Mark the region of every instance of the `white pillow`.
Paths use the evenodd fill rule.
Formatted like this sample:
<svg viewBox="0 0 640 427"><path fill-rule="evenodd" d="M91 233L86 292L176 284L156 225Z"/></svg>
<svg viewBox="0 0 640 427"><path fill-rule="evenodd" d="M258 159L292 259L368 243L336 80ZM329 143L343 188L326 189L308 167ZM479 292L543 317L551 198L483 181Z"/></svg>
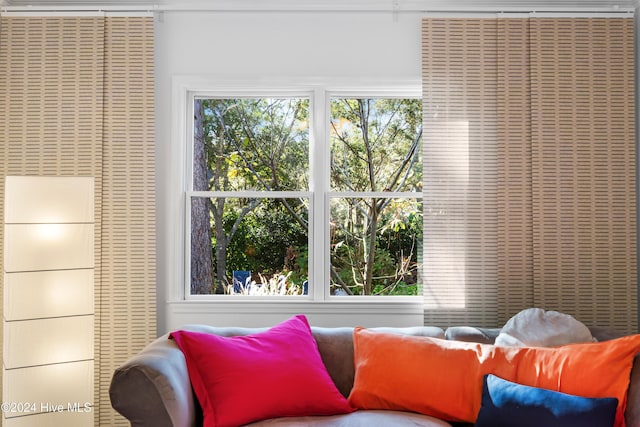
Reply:
<svg viewBox="0 0 640 427"><path fill-rule="evenodd" d="M569 315L554 311L548 311L538 308L532 308L521 311L511 318L504 326L495 341L495 345L504 346L527 347L525 346L548 347L558 346L571 343L591 342L596 340L592 337L590 330L585 325Z"/></svg>

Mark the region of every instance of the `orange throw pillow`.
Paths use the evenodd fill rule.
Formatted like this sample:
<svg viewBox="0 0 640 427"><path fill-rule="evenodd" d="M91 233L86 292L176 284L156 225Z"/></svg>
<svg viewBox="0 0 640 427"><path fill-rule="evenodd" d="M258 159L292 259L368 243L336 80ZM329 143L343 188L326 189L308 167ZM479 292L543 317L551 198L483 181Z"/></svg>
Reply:
<svg viewBox="0 0 640 427"><path fill-rule="evenodd" d="M603 342L574 344L553 348L529 347L504 347L423 337L405 336L356 328L354 332L354 351L355 373L354 385L348 403L359 409L381 409L413 411L450 421L475 422L481 405L483 376L490 373L516 383L587 397L614 397L618 399L615 427L625 427L624 414L627 393L634 356L640 351L640 334Z"/></svg>

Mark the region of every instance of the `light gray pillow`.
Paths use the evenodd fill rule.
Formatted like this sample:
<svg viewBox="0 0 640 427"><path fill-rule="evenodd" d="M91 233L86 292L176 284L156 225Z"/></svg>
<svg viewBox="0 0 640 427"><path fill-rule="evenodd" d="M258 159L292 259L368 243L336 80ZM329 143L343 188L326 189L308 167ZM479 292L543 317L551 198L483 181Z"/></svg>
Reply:
<svg viewBox="0 0 640 427"><path fill-rule="evenodd" d="M554 311L546 311L540 308L531 308L522 311L515 315L505 324L495 341L495 345L502 346L508 346L523 347L527 346L546 347L558 346L572 343L595 342L588 327L570 315Z"/></svg>

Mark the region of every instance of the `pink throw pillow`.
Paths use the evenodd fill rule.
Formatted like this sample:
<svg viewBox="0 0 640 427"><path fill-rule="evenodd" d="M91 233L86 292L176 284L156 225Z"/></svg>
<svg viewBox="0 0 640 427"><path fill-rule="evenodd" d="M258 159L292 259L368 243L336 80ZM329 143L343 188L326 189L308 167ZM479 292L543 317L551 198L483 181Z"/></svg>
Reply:
<svg viewBox="0 0 640 427"><path fill-rule="evenodd" d="M204 427L214 427L239 426L264 419L291 416L327 415L348 413L354 410L334 384L323 363L306 317L302 315L297 315L263 332L245 336L223 337L211 334L185 331L177 331L170 334L184 354L192 386L203 410Z"/></svg>

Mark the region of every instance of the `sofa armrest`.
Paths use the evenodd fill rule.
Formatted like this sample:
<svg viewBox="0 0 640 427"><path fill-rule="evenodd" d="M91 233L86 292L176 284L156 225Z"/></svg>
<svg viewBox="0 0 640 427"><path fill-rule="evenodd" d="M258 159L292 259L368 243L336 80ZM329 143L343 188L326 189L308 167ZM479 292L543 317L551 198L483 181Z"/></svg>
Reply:
<svg viewBox="0 0 640 427"><path fill-rule="evenodd" d="M627 404L625 412L625 419L627 427L636 427L640 426L640 355L637 355L634 360L633 367L631 372L630 383L627 396Z"/></svg>
<svg viewBox="0 0 640 427"><path fill-rule="evenodd" d="M116 370L113 376L110 387L110 398L113 408L129 420L132 427L193 427L199 415L195 403L184 356L173 340L168 340L168 335L164 335L154 341L139 353L131 358Z"/></svg>

